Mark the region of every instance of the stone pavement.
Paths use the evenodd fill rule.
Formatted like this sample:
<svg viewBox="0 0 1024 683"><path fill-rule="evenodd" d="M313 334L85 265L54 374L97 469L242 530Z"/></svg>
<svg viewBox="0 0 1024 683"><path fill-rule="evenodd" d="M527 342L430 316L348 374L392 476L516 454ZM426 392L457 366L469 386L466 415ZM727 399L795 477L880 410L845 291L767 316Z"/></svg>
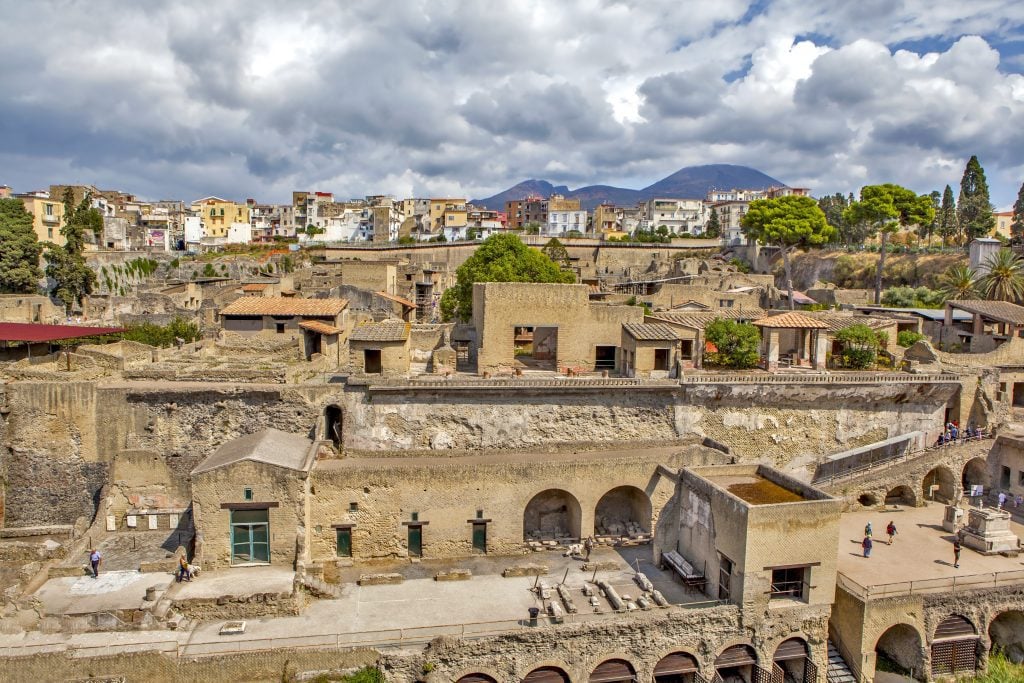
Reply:
<svg viewBox="0 0 1024 683"><path fill-rule="evenodd" d="M277 566L254 566L223 570L215 572L201 572L192 581L176 583L167 596L177 600L182 600L227 597L243 597L266 593L292 594L295 572L289 568Z"/></svg>
<svg viewBox="0 0 1024 683"><path fill-rule="evenodd" d="M143 600L148 587L156 587L158 598L167 588L172 580L171 575L164 573L140 573L136 571L116 571L104 572L102 568L98 579L90 576L56 578L47 580L35 593L45 615L66 615L141 609L145 609L156 603Z"/></svg>
<svg viewBox="0 0 1024 683"><path fill-rule="evenodd" d="M944 504L930 503L924 507L889 506L884 512L876 510L858 511L842 515L840 522L840 534L837 565L839 572L862 586L875 586L889 583L948 578L1024 570L1024 557L1010 558L997 555L985 556L965 547L962 551L959 570L953 567L952 534L942 528ZM868 521L872 522L874 543L871 558L863 558L861 546L864 528ZM894 521L899 533L891 547L886 544L885 528L890 520ZM1024 526L1011 522L1011 529L1024 540Z"/></svg>

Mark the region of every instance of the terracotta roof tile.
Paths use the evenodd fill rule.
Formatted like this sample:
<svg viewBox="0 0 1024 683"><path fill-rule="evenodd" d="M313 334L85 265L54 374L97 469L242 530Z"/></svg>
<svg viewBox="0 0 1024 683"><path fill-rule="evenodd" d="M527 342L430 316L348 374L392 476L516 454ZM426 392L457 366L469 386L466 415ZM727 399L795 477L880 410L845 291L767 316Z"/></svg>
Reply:
<svg viewBox="0 0 1024 683"><path fill-rule="evenodd" d="M625 323L622 328L637 340L646 341L674 341L679 339L678 335L672 327L663 323Z"/></svg>
<svg viewBox="0 0 1024 683"><path fill-rule="evenodd" d="M1024 307L1009 302L980 300L953 300L947 302L947 306L974 314L978 314L984 317L1016 325L1024 325Z"/></svg>
<svg viewBox="0 0 1024 683"><path fill-rule="evenodd" d="M767 328L796 329L828 329L828 325L823 322L816 320L798 312L792 311L777 315L770 315L759 320L753 321L754 325Z"/></svg>
<svg viewBox="0 0 1024 683"><path fill-rule="evenodd" d="M348 301L344 299L311 299L280 297L243 297L233 302L220 311L221 315L233 315L252 316L267 315L290 316L333 317L339 315L348 305Z"/></svg>
<svg viewBox="0 0 1024 683"><path fill-rule="evenodd" d="M298 327L322 334L331 335L336 335L342 332L340 328L315 320L299 322Z"/></svg>
<svg viewBox="0 0 1024 683"><path fill-rule="evenodd" d="M416 304L408 299L395 295L390 294L383 291L379 291L375 294L384 298L402 305L409 308L416 308Z"/></svg>
<svg viewBox="0 0 1024 683"><path fill-rule="evenodd" d="M376 323L363 323L356 326L349 337L350 341L383 342L405 341L409 338L410 324L402 321L390 320Z"/></svg>
<svg viewBox="0 0 1024 683"><path fill-rule="evenodd" d="M703 329L716 319L743 320L753 321L764 317L765 310L757 308L750 309L738 308L724 308L711 311L675 311L655 312L645 317L646 321L663 322L693 329Z"/></svg>

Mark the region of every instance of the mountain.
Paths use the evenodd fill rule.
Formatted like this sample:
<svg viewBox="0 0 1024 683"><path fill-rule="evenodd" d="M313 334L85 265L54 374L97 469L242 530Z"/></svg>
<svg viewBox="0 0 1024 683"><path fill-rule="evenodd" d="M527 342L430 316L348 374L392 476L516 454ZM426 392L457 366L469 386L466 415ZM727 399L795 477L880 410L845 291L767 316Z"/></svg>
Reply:
<svg viewBox="0 0 1024 683"><path fill-rule="evenodd" d="M571 190L566 186L556 186L547 181L534 179L527 180L490 197L472 200L472 204L494 210L503 210L506 201L522 199L531 195L546 197L552 194L561 194L569 198L579 199L583 208L589 210L604 202L627 206L656 197L677 198L703 198L709 189L758 189L785 184L753 168L726 164L708 165L685 167L658 181L640 190L621 188L605 185L593 185Z"/></svg>

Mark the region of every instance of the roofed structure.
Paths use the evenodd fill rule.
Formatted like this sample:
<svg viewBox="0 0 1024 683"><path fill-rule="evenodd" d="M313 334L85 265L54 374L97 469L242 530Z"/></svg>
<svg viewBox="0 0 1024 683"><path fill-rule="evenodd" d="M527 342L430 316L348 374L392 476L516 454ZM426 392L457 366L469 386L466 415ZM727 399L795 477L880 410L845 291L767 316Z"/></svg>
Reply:
<svg viewBox="0 0 1024 683"><path fill-rule="evenodd" d="M623 330L637 340L642 341L675 341L679 339L678 335L672 327L663 323L627 323L623 325Z"/></svg>
<svg viewBox="0 0 1024 683"><path fill-rule="evenodd" d="M316 451L315 443L304 436L288 433L271 428L235 439L224 444L192 471L193 476L243 461L257 462L297 471L309 471L315 459Z"/></svg>
<svg viewBox="0 0 1024 683"><path fill-rule="evenodd" d="M723 308L713 311L672 311L654 312L646 316L646 318L669 323L694 329L703 329L716 319L741 320L757 320L763 318L765 314L764 309Z"/></svg>
<svg viewBox="0 0 1024 683"><path fill-rule="evenodd" d="M0 341L9 342L45 342L120 333L124 332L125 328L115 327L100 327L73 325L56 325L32 323L25 323L3 322L0 326Z"/></svg>
<svg viewBox="0 0 1024 683"><path fill-rule="evenodd" d="M300 328L321 334L330 335L334 335L341 334L343 330L335 326L330 325L320 321L314 320L300 322L298 325Z"/></svg>
<svg viewBox="0 0 1024 683"><path fill-rule="evenodd" d="M235 316L292 316L337 317L348 305L348 300L339 298L309 299L285 297L243 297L233 302L220 311L220 315Z"/></svg>
<svg viewBox="0 0 1024 683"><path fill-rule="evenodd" d="M376 342L399 342L408 340L411 325L403 321L388 320L376 323L363 323L356 326L349 337L349 341Z"/></svg>
<svg viewBox="0 0 1024 683"><path fill-rule="evenodd" d="M393 302L398 303L405 307L414 309L416 308L416 304L410 300L400 296L394 295L383 291L379 291L375 293L381 297Z"/></svg>
<svg viewBox="0 0 1024 683"><path fill-rule="evenodd" d="M1012 325L1024 325L1024 307L1013 303L1002 301L974 300L951 300L946 302L947 309L959 310L991 320L1006 323Z"/></svg>
<svg viewBox="0 0 1024 683"><path fill-rule="evenodd" d="M776 315L770 315L759 320L753 321L753 325L764 328L787 329L828 329L828 325L822 321L816 320L802 313L792 311Z"/></svg>

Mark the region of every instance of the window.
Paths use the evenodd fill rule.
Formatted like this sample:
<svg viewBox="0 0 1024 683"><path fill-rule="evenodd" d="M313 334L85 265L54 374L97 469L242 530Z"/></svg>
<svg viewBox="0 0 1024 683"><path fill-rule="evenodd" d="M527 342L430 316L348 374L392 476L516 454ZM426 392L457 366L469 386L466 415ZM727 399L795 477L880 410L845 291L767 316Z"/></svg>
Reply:
<svg viewBox="0 0 1024 683"><path fill-rule="evenodd" d="M670 349L654 349L654 370L663 371L668 369Z"/></svg>
<svg viewBox="0 0 1024 683"><path fill-rule="evenodd" d="M1020 486L1024 486L1024 471L1019 471L1018 474L1018 485Z"/></svg>
<svg viewBox="0 0 1024 683"><path fill-rule="evenodd" d="M734 305L734 300L728 299L720 299L719 302L719 308L732 308Z"/></svg>
<svg viewBox="0 0 1024 683"><path fill-rule="evenodd" d="M352 539L351 528L347 527L340 527L336 529L336 548L338 557L352 557Z"/></svg>
<svg viewBox="0 0 1024 683"><path fill-rule="evenodd" d="M265 508L256 510L231 510L231 564L268 564L270 560L269 539L269 510Z"/></svg>
<svg viewBox="0 0 1024 683"><path fill-rule="evenodd" d="M46 216L53 216L53 205L51 204L45 204L44 207L44 211Z"/></svg>
<svg viewBox="0 0 1024 683"><path fill-rule="evenodd" d="M349 511L352 512L356 512L359 510L359 506L357 502L350 502L349 507Z"/></svg>
<svg viewBox="0 0 1024 683"><path fill-rule="evenodd" d="M52 239L53 237L53 228L48 226L47 231L47 237Z"/></svg>
<svg viewBox="0 0 1024 683"><path fill-rule="evenodd" d="M243 492L243 497L245 501L253 501L253 492L252 488L246 487Z"/></svg>
<svg viewBox="0 0 1024 683"><path fill-rule="evenodd" d="M731 575L733 568L733 562L726 556L720 554L719 571L719 581L718 598L724 600L729 600L731 592Z"/></svg>
<svg viewBox="0 0 1024 683"><path fill-rule="evenodd" d="M483 510L479 508L476 512L476 518L478 519L482 519L483 517Z"/></svg>
<svg viewBox="0 0 1024 683"><path fill-rule="evenodd" d="M275 326L277 335L278 334L283 334L285 331L285 324L283 323L276 323Z"/></svg>
<svg viewBox="0 0 1024 683"><path fill-rule="evenodd" d="M807 577L810 567L791 567L772 569L770 599L789 598L806 599L805 591Z"/></svg>
<svg viewBox="0 0 1024 683"><path fill-rule="evenodd" d="M419 521L419 516L418 512L413 511L415 512L411 512L411 521Z"/></svg>

